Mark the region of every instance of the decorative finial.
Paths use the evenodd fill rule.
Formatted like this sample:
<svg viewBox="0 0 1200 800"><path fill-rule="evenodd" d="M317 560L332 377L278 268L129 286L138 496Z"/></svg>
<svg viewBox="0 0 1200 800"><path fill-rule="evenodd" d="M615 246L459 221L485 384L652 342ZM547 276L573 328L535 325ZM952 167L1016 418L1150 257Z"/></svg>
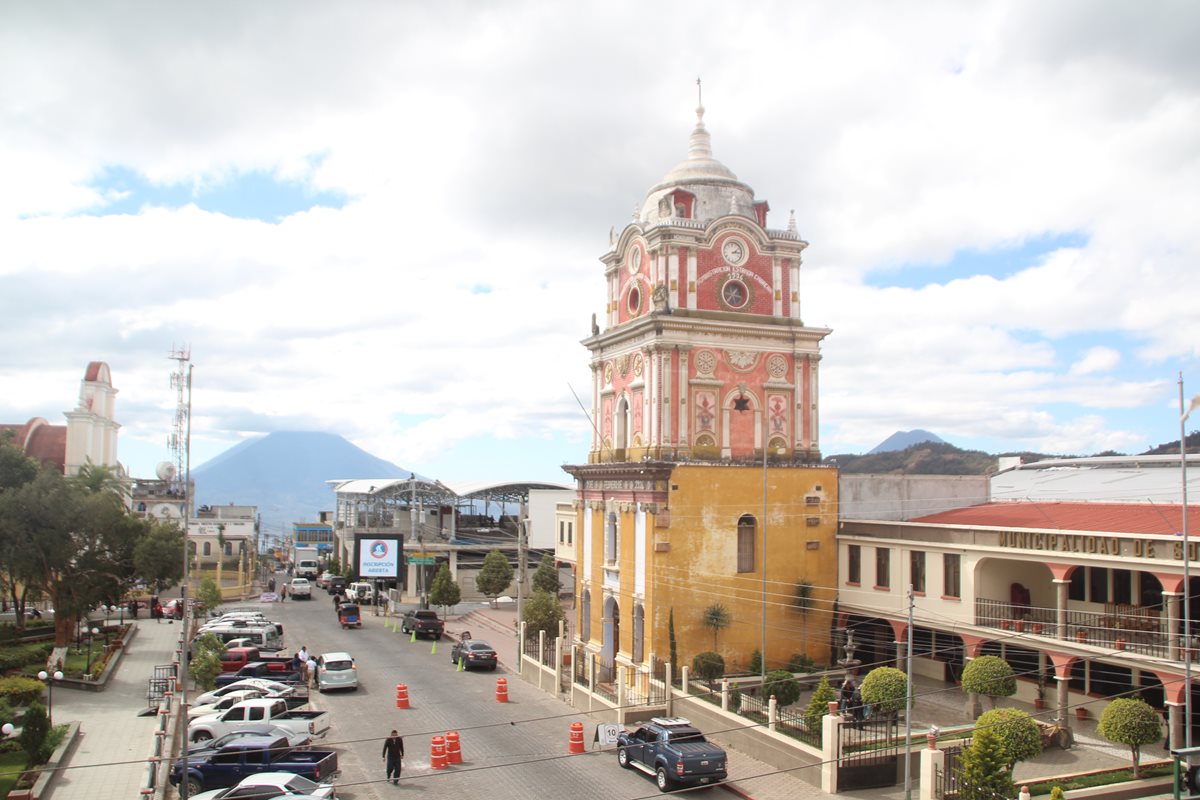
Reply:
<svg viewBox="0 0 1200 800"><path fill-rule="evenodd" d="M797 233L797 229L794 209L790 210L789 219L787 226L787 231L794 234Z"/></svg>
<svg viewBox="0 0 1200 800"><path fill-rule="evenodd" d="M633 207L632 215L632 219L635 221L639 219L640 207L636 202Z"/></svg>
<svg viewBox="0 0 1200 800"><path fill-rule="evenodd" d="M703 109L702 94L702 89L701 78L698 76L696 80L698 95L698 106Z"/></svg>

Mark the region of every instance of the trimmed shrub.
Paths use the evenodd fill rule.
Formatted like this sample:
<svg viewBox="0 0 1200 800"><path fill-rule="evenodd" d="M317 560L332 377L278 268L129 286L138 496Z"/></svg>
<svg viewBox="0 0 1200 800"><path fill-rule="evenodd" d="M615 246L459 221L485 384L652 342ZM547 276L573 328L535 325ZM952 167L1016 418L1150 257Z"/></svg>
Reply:
<svg viewBox="0 0 1200 800"><path fill-rule="evenodd" d="M907 677L903 671L893 667L878 667L869 672L860 686L860 693L864 702L880 713L891 714L905 709L908 689Z"/></svg>
<svg viewBox="0 0 1200 800"><path fill-rule="evenodd" d="M1109 703L1102 713L1098 728L1099 733L1111 742L1129 745L1131 751L1133 778L1140 777L1140 747L1160 741L1163 737L1160 717L1154 709L1143 700L1131 698L1119 698Z"/></svg>
<svg viewBox="0 0 1200 800"><path fill-rule="evenodd" d="M0 698L16 706L25 706L40 701L45 687L43 683L37 679L18 676L0 678Z"/></svg>
<svg viewBox="0 0 1200 800"><path fill-rule="evenodd" d="M723 676L725 671L725 663L723 657L718 653L710 651L698 653L693 659L692 670L695 675L706 682L712 688L714 682Z"/></svg>
<svg viewBox="0 0 1200 800"><path fill-rule="evenodd" d="M976 723L977 729L986 728L993 730L997 735L1003 756L1010 769L1018 762L1035 757L1042 752L1041 734L1037 724L1027 712L1012 708L1000 708L987 711L979 717Z"/></svg>
<svg viewBox="0 0 1200 800"><path fill-rule="evenodd" d="M822 719L828 712L828 703L838 699L836 690L829 684L828 676L823 676L807 706L804 716L805 723L810 733L820 733L822 729Z"/></svg>
<svg viewBox="0 0 1200 800"><path fill-rule="evenodd" d="M7 672L21 669L32 664L45 664L53 648L52 643L33 643L29 644L13 645L0 649L0 672Z"/></svg>
<svg viewBox="0 0 1200 800"><path fill-rule="evenodd" d="M762 655L760 649L756 649L752 652L748 668L749 672L754 675L758 675L762 673Z"/></svg>
<svg viewBox="0 0 1200 800"><path fill-rule="evenodd" d="M767 674L764 686L764 697L776 696L777 706L785 707L795 703L799 698L801 692L800 687L793 674L785 670L776 670Z"/></svg>
<svg viewBox="0 0 1200 800"><path fill-rule="evenodd" d="M22 720L22 729L18 739L32 765L44 764L49 759L50 751L47 745L47 740L50 730L49 720L44 707L40 703L34 702L26 711Z"/></svg>
<svg viewBox="0 0 1200 800"><path fill-rule="evenodd" d="M996 698L1013 696L1017 690L1015 674L1008 662L996 656L988 656L977 657L967 664L962 673L962 687L964 692L981 694L990 698L994 709Z"/></svg>
<svg viewBox="0 0 1200 800"><path fill-rule="evenodd" d="M807 655L802 653L793 654L786 668L793 673L811 673L816 671L815 665L813 659Z"/></svg>
<svg viewBox="0 0 1200 800"><path fill-rule="evenodd" d="M735 713L739 712L740 710L742 699L742 693L737 682L733 682L730 686L729 697L729 708Z"/></svg>
<svg viewBox="0 0 1200 800"><path fill-rule="evenodd" d="M961 800L992 800L1015 797L1015 788L1010 773L1005 764L999 738L992 729L981 729L976 731L971 744L963 753L959 783Z"/></svg>

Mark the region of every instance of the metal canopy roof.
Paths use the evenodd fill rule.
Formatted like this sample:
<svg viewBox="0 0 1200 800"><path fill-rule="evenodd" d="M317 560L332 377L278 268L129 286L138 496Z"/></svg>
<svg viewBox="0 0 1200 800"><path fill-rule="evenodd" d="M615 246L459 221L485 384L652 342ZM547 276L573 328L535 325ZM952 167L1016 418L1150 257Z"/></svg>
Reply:
<svg viewBox="0 0 1200 800"><path fill-rule="evenodd" d="M381 498L407 499L415 493L417 501L442 503L458 500L485 499L501 502L519 502L528 497L530 489L573 490L571 485L537 481L460 481L447 484L420 478L381 478L373 479L333 480L327 481L341 499L355 496Z"/></svg>

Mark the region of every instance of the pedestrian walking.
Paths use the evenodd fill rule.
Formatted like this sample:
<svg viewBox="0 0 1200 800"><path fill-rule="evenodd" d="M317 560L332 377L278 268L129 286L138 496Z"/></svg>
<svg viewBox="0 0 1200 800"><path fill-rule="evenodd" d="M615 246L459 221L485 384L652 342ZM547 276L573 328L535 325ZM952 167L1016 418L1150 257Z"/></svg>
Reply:
<svg viewBox="0 0 1200 800"><path fill-rule="evenodd" d="M310 654L307 664L308 672L308 682L309 688L319 688L318 675L318 661Z"/></svg>
<svg viewBox="0 0 1200 800"><path fill-rule="evenodd" d="M287 587L285 584L281 589L280 598L281 596L281 601L286 601L287 597Z"/></svg>
<svg viewBox="0 0 1200 800"><path fill-rule="evenodd" d="M398 785L404 753L403 739L394 728L383 744L382 756L385 758L387 779L391 781L394 785Z"/></svg>

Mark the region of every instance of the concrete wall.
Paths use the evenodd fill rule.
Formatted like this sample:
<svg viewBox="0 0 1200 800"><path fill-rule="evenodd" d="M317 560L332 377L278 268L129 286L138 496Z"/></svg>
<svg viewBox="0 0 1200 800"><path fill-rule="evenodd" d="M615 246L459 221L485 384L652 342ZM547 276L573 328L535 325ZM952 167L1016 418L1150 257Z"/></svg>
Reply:
<svg viewBox="0 0 1200 800"><path fill-rule="evenodd" d="M956 508L977 505L989 501L989 476L857 474L841 474L839 478L839 518L844 519L887 520L907 520Z"/></svg>

